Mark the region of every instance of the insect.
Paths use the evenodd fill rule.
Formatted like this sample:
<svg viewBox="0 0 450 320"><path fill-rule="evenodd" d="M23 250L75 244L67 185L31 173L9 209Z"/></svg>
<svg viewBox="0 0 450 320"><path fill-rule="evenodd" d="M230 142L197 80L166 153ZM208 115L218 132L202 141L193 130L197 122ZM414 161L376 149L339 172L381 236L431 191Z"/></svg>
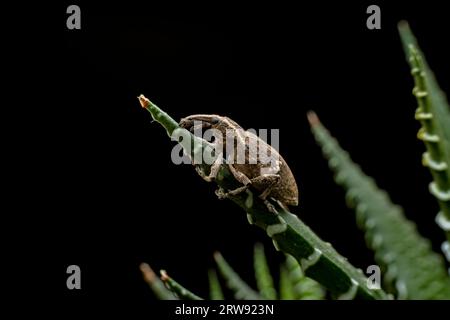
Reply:
<svg viewBox="0 0 450 320"><path fill-rule="evenodd" d="M179 125L195 134L206 129L216 130L222 138L216 138L212 142L216 150L227 150L227 144L233 143L231 149L234 151L224 157L224 153L219 153L207 176L202 170L197 170L202 178L209 182L215 179L222 164L226 164L236 180L240 182L243 186L227 192L221 189L216 192L220 199L235 195L247 190L250 186L260 193L259 197L263 200L270 211L276 213L276 209L267 199L274 200L285 209L289 206L298 206L298 188L294 177L288 165L277 151L253 133L245 130L233 120L225 116L201 114L197 114L181 119ZM244 157L242 162L242 150L245 150ZM259 152L250 152L257 149Z"/></svg>

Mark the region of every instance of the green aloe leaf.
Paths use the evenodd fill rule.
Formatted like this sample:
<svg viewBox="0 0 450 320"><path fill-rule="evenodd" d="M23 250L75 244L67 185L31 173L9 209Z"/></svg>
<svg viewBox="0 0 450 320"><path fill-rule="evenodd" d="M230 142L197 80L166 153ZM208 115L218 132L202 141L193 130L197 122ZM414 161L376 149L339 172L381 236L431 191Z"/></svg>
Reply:
<svg viewBox="0 0 450 320"><path fill-rule="evenodd" d="M181 299L186 300L204 300L198 296L187 289L181 285L176 281L170 277L168 275L166 271L164 270L160 271L161 275L161 279L162 281L170 291L172 291L175 295Z"/></svg>
<svg viewBox="0 0 450 320"><path fill-rule="evenodd" d="M430 191L437 200L441 210L436 217L436 221L446 234L448 240L450 240L450 108L445 95L439 86L418 45L417 41L408 26L406 22L399 24L399 29L406 55L411 68L411 73L414 77L415 85L413 92L418 102L418 107L415 115L416 119L420 121L421 127L418 136L424 143L427 150L423 155L423 164L428 167L433 177L433 181L430 185ZM449 262L450 260L450 246L448 241L442 246Z"/></svg>
<svg viewBox="0 0 450 320"><path fill-rule="evenodd" d="M261 296L266 299L273 300L277 299L277 294L274 285L270 270L267 261L265 254L263 244L257 243L254 248L254 262L255 276L258 289Z"/></svg>
<svg viewBox="0 0 450 320"><path fill-rule="evenodd" d="M298 262L291 256L286 256L286 266L288 273L289 279L293 286L294 298L300 300L323 300L325 297L325 291L319 283L314 280L309 278L305 276Z"/></svg>
<svg viewBox="0 0 450 320"><path fill-rule="evenodd" d="M225 280L228 288L233 291L235 298L239 300L262 300L261 296L255 291L246 283L242 280L238 274L234 271L228 263L219 252L214 253L214 258L217 264L219 270L221 274Z"/></svg>
<svg viewBox="0 0 450 320"><path fill-rule="evenodd" d="M290 277L289 272L286 265L285 264L281 264L280 269L280 278L279 282L280 290L279 288L280 294L280 299L283 300L294 300L296 299L296 295L294 289L294 285Z"/></svg>
<svg viewBox="0 0 450 320"><path fill-rule="evenodd" d="M143 263L140 265L140 269L143 275L144 279L147 283L153 292L156 297L161 300L179 300L173 293L173 292L168 289L151 268L147 263Z"/></svg>
<svg viewBox="0 0 450 320"><path fill-rule="evenodd" d="M210 299L213 300L224 300L224 297L222 289L216 272L214 269L210 269L208 272L209 285L210 289Z"/></svg>
<svg viewBox="0 0 450 320"><path fill-rule="evenodd" d="M406 219L401 208L391 202L386 192L378 188L372 178L366 176L359 167L350 158L348 153L344 151L321 123L315 113L309 113L308 116L314 136L328 161L330 167L335 174L335 181L346 190L347 204L355 210L358 224L366 233L366 239L369 246L376 251L376 260L387 267L386 277L395 280L395 284L399 298L420 299L450 299L450 281L447 275L444 261L441 256L432 251L430 241L422 237L417 231L414 223Z"/></svg>

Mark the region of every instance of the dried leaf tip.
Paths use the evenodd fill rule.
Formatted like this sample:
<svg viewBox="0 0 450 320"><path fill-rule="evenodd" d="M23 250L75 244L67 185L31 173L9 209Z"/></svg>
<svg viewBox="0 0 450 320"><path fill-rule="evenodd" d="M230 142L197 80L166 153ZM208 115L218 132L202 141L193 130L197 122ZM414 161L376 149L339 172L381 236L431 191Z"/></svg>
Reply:
<svg viewBox="0 0 450 320"><path fill-rule="evenodd" d="M409 29L409 24L406 20L402 20L398 22L398 27L402 29L407 29L405 28Z"/></svg>
<svg viewBox="0 0 450 320"><path fill-rule="evenodd" d="M165 282L169 280L170 278L165 270L162 270L160 271L161 279L164 283Z"/></svg>
<svg viewBox="0 0 450 320"><path fill-rule="evenodd" d="M317 115L314 111L308 111L307 113L307 117L308 121L311 126L315 126L320 124L320 121Z"/></svg>
<svg viewBox="0 0 450 320"><path fill-rule="evenodd" d="M150 104L150 100L145 97L145 96L141 94L138 98L142 108L147 108Z"/></svg>
<svg viewBox="0 0 450 320"><path fill-rule="evenodd" d="M149 265L146 263L141 263L139 267L141 271L146 282L151 283L153 283L156 279L156 275Z"/></svg>

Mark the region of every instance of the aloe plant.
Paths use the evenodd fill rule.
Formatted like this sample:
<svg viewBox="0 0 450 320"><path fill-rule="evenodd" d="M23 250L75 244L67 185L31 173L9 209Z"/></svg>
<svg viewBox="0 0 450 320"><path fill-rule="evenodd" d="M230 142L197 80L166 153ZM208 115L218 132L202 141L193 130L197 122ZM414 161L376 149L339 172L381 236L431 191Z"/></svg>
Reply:
<svg viewBox="0 0 450 320"><path fill-rule="evenodd" d="M367 177L356 164L352 162L348 154L342 150L336 141L323 126L315 114L311 112L308 116L316 140L322 147L323 152L328 159L330 167L335 173L335 181L346 190L346 196L348 205L356 210L358 224L366 233L366 240L368 244L375 252L375 257L378 262L386 266L387 270L385 280L395 283L395 290L391 293L397 293L398 298L425 299L441 299L450 298L450 283L442 256L432 252L430 242L419 235L413 222L406 219L401 208L391 202L386 192L379 189L371 178ZM387 287L393 283L386 283Z"/></svg>
<svg viewBox="0 0 450 320"><path fill-rule="evenodd" d="M434 76L423 56L416 40L407 23L403 22L399 26L400 33L407 58L411 68L411 73L414 77L415 85L413 92L417 99L418 103L418 107L416 111L415 118L420 121L422 126L418 134L419 139L424 141L427 151L423 155L423 159L422 163L429 168L434 180L430 185L430 191L437 200L441 210L436 217L437 224L442 228L446 235L447 241L443 243L442 248L446 256L448 261L450 261L450 151L450 108L445 95L440 89Z"/></svg>
<svg viewBox="0 0 450 320"><path fill-rule="evenodd" d="M392 203L385 191L379 189L373 179L365 175L358 165L354 163L322 124L316 114L312 112L307 115L313 134L335 174L336 183L345 189L347 204L355 211L357 224L365 232L367 244L375 253L375 258L384 270L382 287L373 287L360 269L356 268L333 248L331 244L323 241L294 214L281 205L275 204L277 215L254 192L251 187L244 192L230 195L230 199L245 211L249 223L263 229L277 250L285 253L286 261L280 266L279 285L275 285L262 245L256 244L254 254L254 262L257 290L251 288L227 262L219 252L214 255L218 269L226 285L236 299L323 299L328 296L335 299L450 299L450 280L444 258L432 250L429 240L419 234L413 222L407 219L398 205ZM416 41L406 24L402 23L399 28L415 83L414 94L419 102L416 117L422 126L418 136L424 141L427 149L422 162L430 168L433 178L430 188L431 193L437 198L441 209L436 220L449 239L450 211L450 109L419 49ZM172 118L144 96L139 96L140 104L150 113L154 120L163 126L170 137L177 137L179 142L192 157L199 153L211 155L212 160L216 158L209 143L179 126ZM148 265L143 265L141 269L147 282L159 298L201 299L200 297L182 286L162 271L160 280L151 273ZM232 190L240 186L226 165L221 165L215 183L224 190ZM221 284L214 269L208 272L211 299L220 299L224 297ZM199 169L209 173L212 161L206 161ZM442 247L449 260L450 252L448 240Z"/></svg>

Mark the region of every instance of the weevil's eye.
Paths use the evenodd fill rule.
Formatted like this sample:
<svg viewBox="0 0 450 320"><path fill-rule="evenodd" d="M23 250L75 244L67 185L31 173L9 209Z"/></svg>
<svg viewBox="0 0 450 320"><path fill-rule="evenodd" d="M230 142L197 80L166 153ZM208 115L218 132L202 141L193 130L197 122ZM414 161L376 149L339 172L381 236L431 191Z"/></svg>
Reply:
<svg viewBox="0 0 450 320"><path fill-rule="evenodd" d="M215 118L215 117L211 119L211 124L214 125L218 124L220 121L220 119L219 118Z"/></svg>
<svg viewBox="0 0 450 320"><path fill-rule="evenodd" d="M182 118L179 123L179 126L183 128L186 128L187 126L187 120L184 118Z"/></svg>

